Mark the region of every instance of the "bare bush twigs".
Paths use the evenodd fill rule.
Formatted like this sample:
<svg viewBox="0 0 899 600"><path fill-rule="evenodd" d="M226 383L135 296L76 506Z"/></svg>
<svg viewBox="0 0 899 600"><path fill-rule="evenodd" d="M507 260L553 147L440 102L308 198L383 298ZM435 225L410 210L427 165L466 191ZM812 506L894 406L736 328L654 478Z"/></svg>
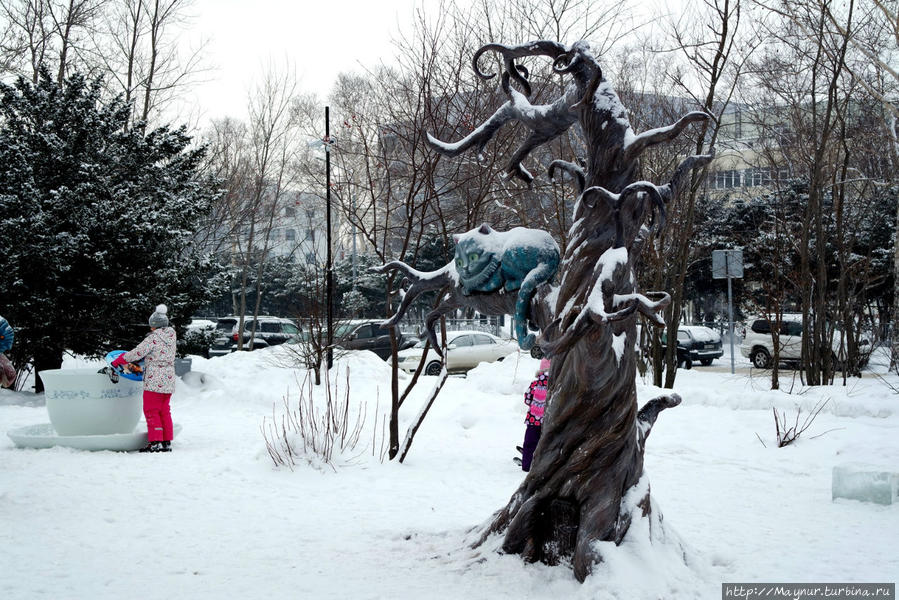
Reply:
<svg viewBox="0 0 899 600"><path fill-rule="evenodd" d="M781 448L791 444L799 438L813 423L821 411L829 401L829 398L816 402L809 414L807 414L804 420L800 423L802 408L798 407L792 426L788 425L786 413L784 411L778 412L776 408L772 408L775 421L777 442L777 446ZM819 437L826 432L813 437Z"/></svg>
<svg viewBox="0 0 899 600"><path fill-rule="evenodd" d="M880 374L872 371L872 373L876 379L886 386L891 389L894 393L899 394L899 387L898 387L891 383L884 377Z"/></svg>
<svg viewBox="0 0 899 600"><path fill-rule="evenodd" d="M313 393L313 383L307 372L299 389L299 399L293 408L288 395L283 398L283 413L277 416L274 405L271 421L264 417L261 429L268 452L276 466L286 466L292 470L301 459L309 462L316 457L336 471L334 459L338 456L355 451L361 440L367 415L367 402L361 402L355 410L351 409L349 371L347 367L344 387L341 391L339 380L332 383L328 380L324 394L324 402L316 402ZM378 444L378 430L376 422L372 432L371 448L372 456L376 455ZM379 459L383 462L384 454L383 433L382 429ZM364 447L358 454L365 452ZM376 397L376 415L378 406Z"/></svg>

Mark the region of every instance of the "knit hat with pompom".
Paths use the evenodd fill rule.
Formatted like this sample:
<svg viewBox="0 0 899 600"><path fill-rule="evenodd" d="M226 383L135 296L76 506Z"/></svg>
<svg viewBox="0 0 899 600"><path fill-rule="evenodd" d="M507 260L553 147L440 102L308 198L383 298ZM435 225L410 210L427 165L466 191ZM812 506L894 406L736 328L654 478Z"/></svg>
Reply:
<svg viewBox="0 0 899 600"><path fill-rule="evenodd" d="M149 318L149 326L152 328L160 328L169 326L169 321L167 315L167 307L163 304L159 304Z"/></svg>

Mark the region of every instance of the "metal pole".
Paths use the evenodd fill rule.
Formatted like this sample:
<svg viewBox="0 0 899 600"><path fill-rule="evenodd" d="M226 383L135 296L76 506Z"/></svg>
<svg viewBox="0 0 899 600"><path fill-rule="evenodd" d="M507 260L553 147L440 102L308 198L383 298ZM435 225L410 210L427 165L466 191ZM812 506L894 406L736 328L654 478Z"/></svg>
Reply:
<svg viewBox="0 0 899 600"><path fill-rule="evenodd" d="M326 241L327 245L326 256L326 292L327 314L327 367L330 372L333 366L333 313L332 260L331 219L331 197L330 166L330 146L329 119L329 107L325 106L325 125L326 177Z"/></svg>
<svg viewBox="0 0 899 600"><path fill-rule="evenodd" d="M733 333L733 316L732 293L732 281L731 272L729 266L729 252L724 253L727 279L728 297L729 332L731 360L731 373L735 375L735 365Z"/></svg>

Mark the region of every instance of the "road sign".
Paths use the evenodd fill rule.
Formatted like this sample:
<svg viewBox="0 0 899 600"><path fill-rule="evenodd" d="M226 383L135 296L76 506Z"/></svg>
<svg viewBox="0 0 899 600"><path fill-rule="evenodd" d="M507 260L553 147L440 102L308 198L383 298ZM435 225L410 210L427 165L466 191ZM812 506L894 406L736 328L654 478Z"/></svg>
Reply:
<svg viewBox="0 0 899 600"><path fill-rule="evenodd" d="M727 279L729 330L731 358L731 373L735 373L735 363L733 337L733 308L731 280L734 278L743 278L743 255L742 250L713 250L712 255L712 274L714 279Z"/></svg>
<svg viewBox="0 0 899 600"><path fill-rule="evenodd" d="M713 250L712 255L712 275L714 279L733 278L743 278L743 254L742 250Z"/></svg>

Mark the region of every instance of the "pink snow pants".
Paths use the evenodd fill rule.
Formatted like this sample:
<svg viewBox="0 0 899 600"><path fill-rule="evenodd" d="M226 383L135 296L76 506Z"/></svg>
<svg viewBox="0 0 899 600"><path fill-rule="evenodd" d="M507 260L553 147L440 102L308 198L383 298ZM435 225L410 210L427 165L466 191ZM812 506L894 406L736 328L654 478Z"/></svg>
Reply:
<svg viewBox="0 0 899 600"><path fill-rule="evenodd" d="M149 391L143 391L143 411L147 423L148 433L148 442L161 441L171 441L173 438L173 426L170 408L170 400L171 394L167 394Z"/></svg>

